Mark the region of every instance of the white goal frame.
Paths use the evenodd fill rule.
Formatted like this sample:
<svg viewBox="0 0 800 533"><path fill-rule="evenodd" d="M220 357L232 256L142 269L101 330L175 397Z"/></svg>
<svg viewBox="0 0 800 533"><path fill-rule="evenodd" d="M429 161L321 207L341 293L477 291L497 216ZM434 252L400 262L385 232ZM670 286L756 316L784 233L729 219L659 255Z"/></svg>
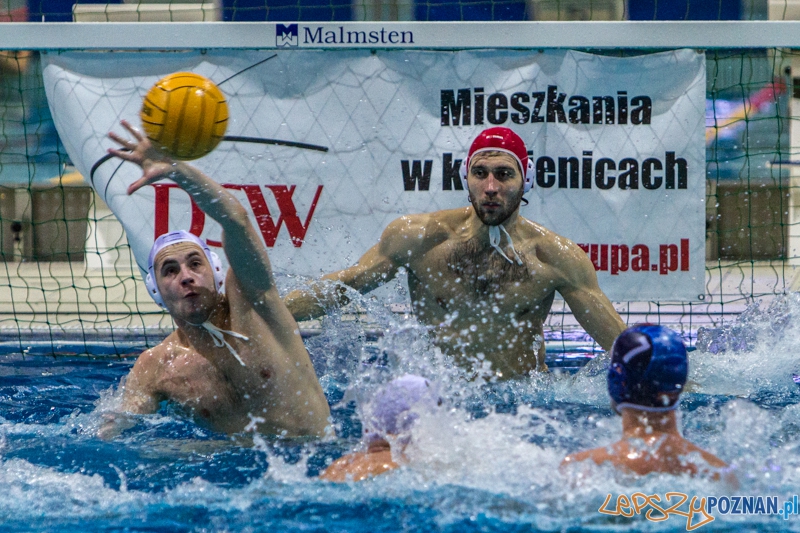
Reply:
<svg viewBox="0 0 800 533"><path fill-rule="evenodd" d="M397 43L386 42L346 43L298 43L299 48L339 49L346 48L460 49L481 48L606 48L629 49L718 48L800 48L800 21L628 21L610 22L589 21L583 22L323 22L304 23L286 22L281 24L298 24L303 29L343 32L413 32L413 42ZM276 33L278 22L78 22L74 23L0 23L0 50L172 50L182 48L209 49L278 49Z"/></svg>

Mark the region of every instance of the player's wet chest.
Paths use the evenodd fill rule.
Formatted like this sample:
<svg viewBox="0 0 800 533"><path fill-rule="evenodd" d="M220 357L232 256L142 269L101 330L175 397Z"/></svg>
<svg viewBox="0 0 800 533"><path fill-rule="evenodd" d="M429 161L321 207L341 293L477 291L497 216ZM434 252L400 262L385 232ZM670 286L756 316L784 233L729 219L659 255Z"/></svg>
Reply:
<svg viewBox="0 0 800 533"><path fill-rule="evenodd" d="M440 254L416 265L409 277L410 288L414 291L414 285L439 299L469 300L476 299L483 301L489 297L497 295L508 304L528 302L533 295L537 299L548 297L555 285L554 276L549 267L538 260L534 254L524 255L522 262L510 261L495 251L489 251L465 257L454 254Z"/></svg>
<svg viewBox="0 0 800 533"><path fill-rule="evenodd" d="M205 418L212 418L217 414L228 411L241 402L240 395L232 380L222 371L204 358L196 354L189 354L175 357L163 370L160 381L161 389L170 400L177 402Z"/></svg>

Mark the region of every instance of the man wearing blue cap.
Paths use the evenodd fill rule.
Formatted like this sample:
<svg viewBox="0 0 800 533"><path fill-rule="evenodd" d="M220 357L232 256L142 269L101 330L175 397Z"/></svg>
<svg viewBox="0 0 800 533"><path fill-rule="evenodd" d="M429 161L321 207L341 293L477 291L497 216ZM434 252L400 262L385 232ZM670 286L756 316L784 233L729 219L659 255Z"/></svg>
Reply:
<svg viewBox="0 0 800 533"><path fill-rule="evenodd" d="M266 249L241 204L219 184L187 164L174 161L153 147L147 138L123 121L123 125L133 137L131 141L111 132L109 136L123 148L108 150L111 154L142 167L143 176L128 187L128 195L157 180L169 178L186 191L200 208L223 227L222 243L230 265L227 275L223 273L218 259L205 242L183 230L158 237L150 253L146 283L150 296L169 312L178 328L161 343L140 355L125 382L122 410L134 413L154 413L163 399L178 402L216 431L232 433L252 428L264 433L291 437L324 435L330 411L295 321L281 300L275 285ZM101 436L110 437L126 424L117 418L101 430Z"/></svg>
<svg viewBox="0 0 800 533"><path fill-rule="evenodd" d="M655 473L702 475L718 479L727 465L724 461L684 439L677 429L676 408L688 374L688 360L685 345L678 334L666 327L649 324L643 324L628 328L616 339L611 351L611 361L608 373L608 387L613 409L622 416L623 439L606 446L570 455L563 460L562 467L589 460L599 465L607 462L621 470L643 475Z"/></svg>

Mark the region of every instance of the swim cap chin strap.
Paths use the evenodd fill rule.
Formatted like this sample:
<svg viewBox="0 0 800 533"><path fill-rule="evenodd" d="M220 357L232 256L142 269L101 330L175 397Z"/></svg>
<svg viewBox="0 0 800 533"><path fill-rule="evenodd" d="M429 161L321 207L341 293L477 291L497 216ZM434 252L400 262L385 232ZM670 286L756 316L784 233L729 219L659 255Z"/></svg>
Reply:
<svg viewBox="0 0 800 533"><path fill-rule="evenodd" d="M615 404L615 411L620 414L622 414L622 408L630 408L639 410L647 412L656 412L654 413L672 411L676 410L678 406L679 401L670 406L660 407L656 407L639 405L634 403L626 402Z"/></svg>
<svg viewBox="0 0 800 533"><path fill-rule="evenodd" d="M511 249L518 265L524 265L522 260L516 251L510 235L502 224L494 226L489 226L489 237L490 245L509 262L514 263L503 251L500 247L502 237L500 232L501 228L508 241L509 246Z"/></svg>
<svg viewBox="0 0 800 533"><path fill-rule="evenodd" d="M208 320L200 324L190 324L194 326L204 328L212 336L215 346L220 347L225 346L242 366L246 366L242 359L236 351L224 338L224 334L227 334L233 337L241 339L245 341L249 341L249 337L236 332L219 328Z"/></svg>
<svg viewBox="0 0 800 533"><path fill-rule="evenodd" d="M217 294L223 294L223 287L225 274L218 256L210 250L207 243L201 240L194 234L181 230L161 235L157 238L152 247L148 260L148 272L145 281L149 293L156 303L163 308L166 307L157 284L154 268L155 258L160 250L168 246L182 242L190 242L199 246L206 256L212 268ZM249 338L239 333L218 328L209 319L201 324L188 323L196 327L202 327L212 336L215 346L220 347L225 346L242 366L246 366L236 351L224 338L224 333L249 342Z"/></svg>

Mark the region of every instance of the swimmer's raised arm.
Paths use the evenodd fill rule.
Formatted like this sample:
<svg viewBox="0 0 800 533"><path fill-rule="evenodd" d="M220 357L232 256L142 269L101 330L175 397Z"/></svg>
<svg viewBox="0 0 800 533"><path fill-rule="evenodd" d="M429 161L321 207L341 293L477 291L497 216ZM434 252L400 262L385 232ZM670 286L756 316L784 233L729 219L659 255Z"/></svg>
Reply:
<svg viewBox="0 0 800 533"><path fill-rule="evenodd" d="M174 161L154 147L146 137L123 120L122 124L132 138L128 140L112 132L108 135L123 149L110 149L111 154L142 167L142 176L128 187L128 194L161 179L170 179L187 192L201 210L221 225L223 249L230 265L224 293L214 268L215 260L206 243L186 231L168 233L156 239L148 259L148 290L155 300L167 310L176 323L177 330L156 347L142 354L131 372L130 388L126 390L124 404L128 411L145 412L154 410L160 398L178 402L219 430L232 433L256 426L262 431L293 436L320 436L324 434L329 414L329 408L294 319L282 301L275 285L265 244L251 222L247 211L237 199L221 185L190 165Z"/></svg>
<svg viewBox="0 0 800 533"><path fill-rule="evenodd" d="M417 238L423 230L415 219L419 216L412 215L399 218L389 224L382 234L379 242L368 250L354 266L323 276L321 280L311 283L308 289L301 289L290 292L283 300L296 320L307 320L324 315L327 308L345 305L349 302L344 285L364 294L371 291L393 279L401 267L407 267L407 260L422 240ZM339 282L339 284L325 283L323 282Z"/></svg>
<svg viewBox="0 0 800 533"><path fill-rule="evenodd" d="M626 328L625 324L605 294L600 289L593 264L585 252L572 242L567 250L559 261L559 265L563 272L565 281L556 288L565 300L576 319L588 334L606 351L610 350L616 337Z"/></svg>
<svg viewBox="0 0 800 533"><path fill-rule="evenodd" d="M140 166L143 171L143 176L128 187L128 194L162 179L170 179L188 193L200 209L220 224L223 230L223 247L231 268L244 292L244 297L254 304L260 313L273 313L282 306L275 306L274 301L264 305L266 293L271 301L278 297L267 251L241 203L227 190L202 172L188 164L174 161L152 146L151 142L127 122L122 120L122 124L135 140L125 139L112 132L108 136L127 150L108 150L116 156Z"/></svg>

